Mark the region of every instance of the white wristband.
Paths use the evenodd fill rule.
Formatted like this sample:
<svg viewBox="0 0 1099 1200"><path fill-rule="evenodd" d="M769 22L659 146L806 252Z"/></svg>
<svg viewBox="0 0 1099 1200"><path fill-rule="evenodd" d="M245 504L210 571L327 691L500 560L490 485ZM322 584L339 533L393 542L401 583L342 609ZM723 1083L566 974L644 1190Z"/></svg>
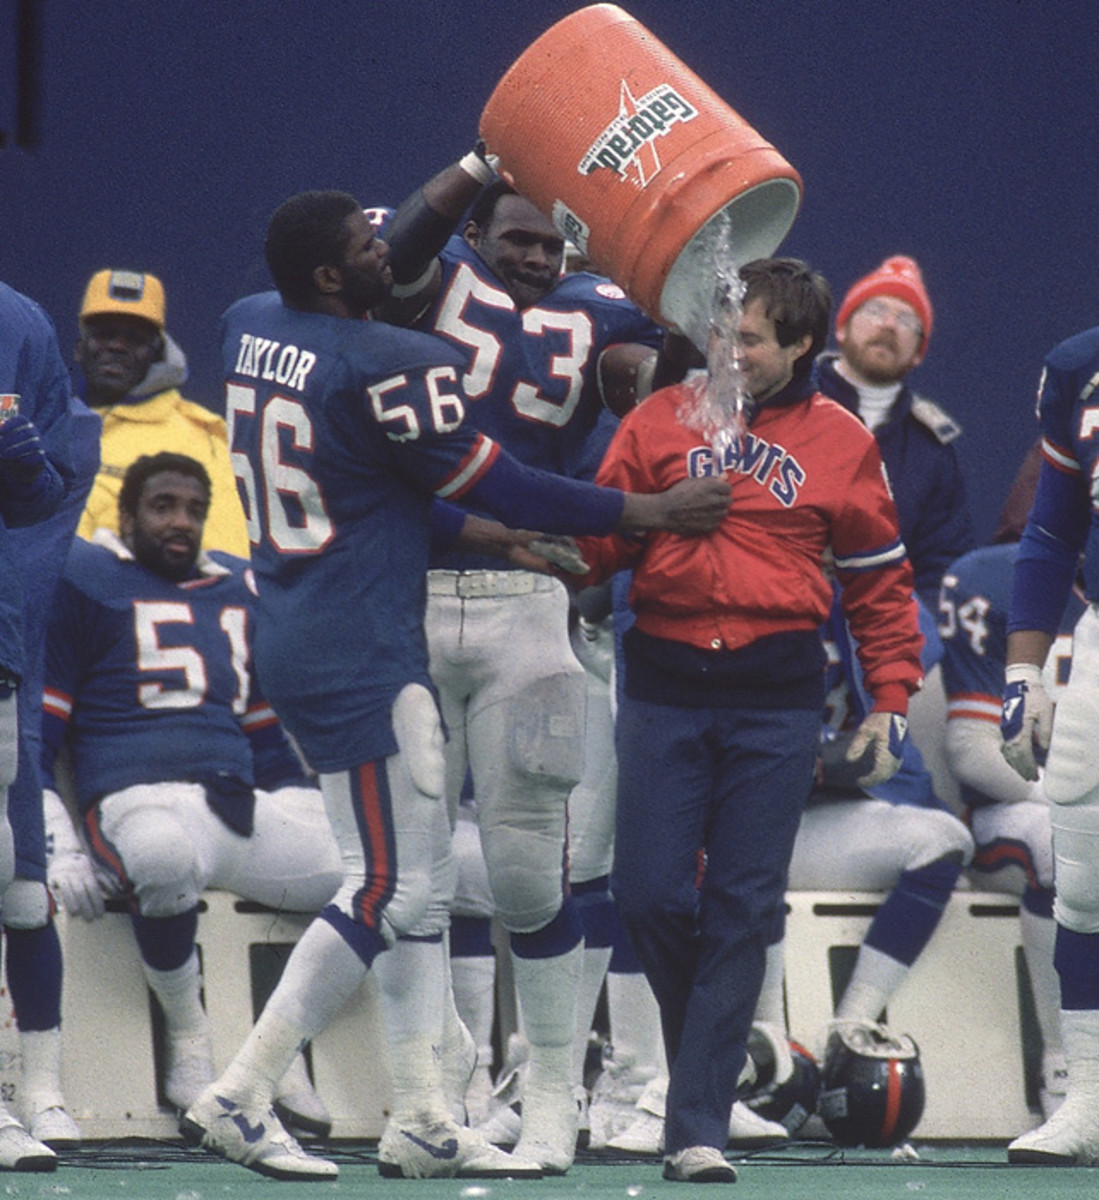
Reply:
<svg viewBox="0 0 1099 1200"><path fill-rule="evenodd" d="M1007 664L1005 668L1005 683L1025 682L1029 686L1041 686L1042 680L1042 667L1032 663L1023 661Z"/></svg>
<svg viewBox="0 0 1099 1200"><path fill-rule="evenodd" d="M458 166L482 186L489 184L495 177L495 172L489 164L474 151L469 151L459 161Z"/></svg>

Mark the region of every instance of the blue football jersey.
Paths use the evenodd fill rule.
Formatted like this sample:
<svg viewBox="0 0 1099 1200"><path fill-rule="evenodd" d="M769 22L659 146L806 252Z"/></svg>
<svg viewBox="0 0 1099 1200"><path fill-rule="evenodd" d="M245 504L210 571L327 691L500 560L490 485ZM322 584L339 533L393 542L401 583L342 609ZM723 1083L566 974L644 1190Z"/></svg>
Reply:
<svg viewBox="0 0 1099 1200"><path fill-rule="evenodd" d="M942 662L943 684L947 694L947 719L983 720L1000 727L1007 640L1007 623L1018 544L1010 543L980 548L963 556L950 566L943 579L939 609L939 630L944 650ZM1043 672L1043 681L1050 696L1056 700L1057 690L1067 683L1071 664L1072 631L1084 608L1083 597L1074 590L1065 609ZM972 807L990 803L994 800L962 782L961 791L963 802Z"/></svg>
<svg viewBox="0 0 1099 1200"><path fill-rule="evenodd" d="M424 623L432 498L458 499L488 473L500 449L466 422L459 378L466 358L446 343L421 332L288 309L273 292L240 300L223 317L221 334L230 446L248 522L260 595L255 649L257 673L266 695L316 771L338 772L397 752L390 716L393 701L404 686L414 681L430 687Z"/></svg>
<svg viewBox="0 0 1099 1200"><path fill-rule="evenodd" d="M55 756L66 738L73 754L77 803L84 812L103 796L137 784L179 781L234 785L242 798L256 780L251 735L274 730L286 756L293 756L271 710L255 685L251 665L251 645L256 599L246 563L226 555L210 555L198 577L177 584L140 565L111 534L107 545L74 540L57 592L47 635L43 729L43 771L47 787L54 787ZM242 800L250 813L250 797Z"/></svg>
<svg viewBox="0 0 1099 1200"><path fill-rule="evenodd" d="M473 248L457 235L451 238L440 258L443 277L438 295L418 321L418 327L436 333L461 351L466 364L463 376L470 422L527 465L561 475L575 474L587 440L604 408L594 370L604 349L618 343L640 343L659 348L664 330L639 310L618 286L602 276L581 272L566 275L535 305L520 309ZM451 556L432 565L454 567L484 565L477 561Z"/></svg>
<svg viewBox="0 0 1099 1200"><path fill-rule="evenodd" d="M1046 356L1040 380L1037 409L1041 435L1042 465L1033 506L1020 544L1008 630L1037 629L1053 633L1076 576L1079 556L1083 554L1083 576L1086 599L1099 601L1099 507L1095 500L1096 477L1099 473L1099 326L1063 341Z"/></svg>

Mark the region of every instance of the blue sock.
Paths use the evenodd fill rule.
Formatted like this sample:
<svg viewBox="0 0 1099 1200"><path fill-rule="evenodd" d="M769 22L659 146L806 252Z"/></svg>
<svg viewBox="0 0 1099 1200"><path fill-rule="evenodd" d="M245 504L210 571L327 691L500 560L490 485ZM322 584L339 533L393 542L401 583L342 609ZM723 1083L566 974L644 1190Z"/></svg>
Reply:
<svg viewBox="0 0 1099 1200"><path fill-rule="evenodd" d="M962 869L961 861L953 858L938 860L924 867L904 872L876 915L864 940L865 944L910 967L927 944L936 929Z"/></svg>
<svg viewBox="0 0 1099 1200"><path fill-rule="evenodd" d="M7 980L19 1030L25 1032L50 1030L59 1027L61 1019L62 958L59 936L51 919L45 926L35 929L13 929L5 927Z"/></svg>
<svg viewBox="0 0 1099 1200"><path fill-rule="evenodd" d="M147 965L157 970L170 971L182 966L189 958L194 947L198 923L198 906L186 912L172 916L149 918L136 912L132 914L132 922L141 957Z"/></svg>
<svg viewBox="0 0 1099 1200"><path fill-rule="evenodd" d="M510 944L513 951L518 957L531 959L557 957L570 951L583 940L583 930L575 901L570 896L566 896L558 913L547 925L531 933L510 933Z"/></svg>

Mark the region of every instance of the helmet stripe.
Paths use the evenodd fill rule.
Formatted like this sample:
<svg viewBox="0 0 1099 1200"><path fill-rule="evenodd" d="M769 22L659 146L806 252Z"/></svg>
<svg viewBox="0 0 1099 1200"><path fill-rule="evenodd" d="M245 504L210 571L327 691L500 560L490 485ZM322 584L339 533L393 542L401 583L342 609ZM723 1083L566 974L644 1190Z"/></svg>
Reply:
<svg viewBox="0 0 1099 1200"><path fill-rule="evenodd" d="M886 1103L882 1127L882 1141L887 1144L892 1140L900 1114L902 1091L902 1065L895 1059L891 1057L888 1061L888 1071L886 1093Z"/></svg>

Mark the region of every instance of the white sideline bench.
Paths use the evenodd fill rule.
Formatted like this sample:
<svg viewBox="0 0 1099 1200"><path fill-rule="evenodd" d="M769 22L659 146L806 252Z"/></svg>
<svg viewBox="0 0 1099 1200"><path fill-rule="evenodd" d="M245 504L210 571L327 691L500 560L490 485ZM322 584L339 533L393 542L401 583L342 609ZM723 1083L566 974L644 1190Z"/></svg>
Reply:
<svg viewBox="0 0 1099 1200"><path fill-rule="evenodd" d="M1036 1122L1025 1100L1023 1028L1017 976L1019 937L1016 902L1002 895L961 890L954 895L935 938L888 1009L889 1024L917 1039L927 1080L927 1105L916 1138L1010 1139ZM68 1107L87 1138L173 1137L177 1129L176 1117L157 1102L153 1019L128 915L112 912L91 926L61 914L57 918L64 953L63 1074ZM292 945L308 920L252 910L226 893L207 893L198 936L203 958L206 1001L214 1033L215 1064L221 1069L244 1039L253 1022L252 961L267 946ZM810 1046L832 1013L833 971L859 945L880 894L790 893L787 929L787 1005L791 1034ZM374 984L369 981L311 1048L315 1082L333 1118L334 1138L374 1138L382 1134L390 1090L383 1032ZM18 1106L19 1053L11 1006L5 994L0 1031L0 1094Z"/></svg>

